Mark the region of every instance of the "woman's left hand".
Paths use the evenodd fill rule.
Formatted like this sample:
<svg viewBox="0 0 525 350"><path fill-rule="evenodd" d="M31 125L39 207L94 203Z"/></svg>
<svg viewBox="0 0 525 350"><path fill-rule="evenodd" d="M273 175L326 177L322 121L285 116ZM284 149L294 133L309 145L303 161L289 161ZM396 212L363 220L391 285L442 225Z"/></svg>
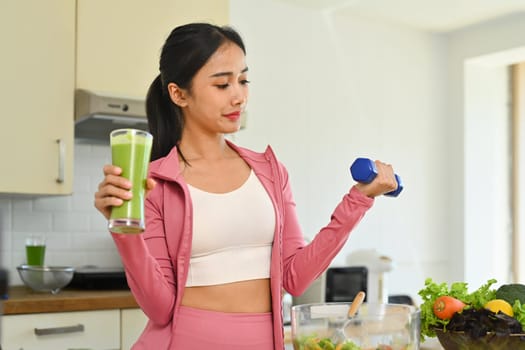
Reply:
<svg viewBox="0 0 525 350"><path fill-rule="evenodd" d="M392 166L378 160L374 161L377 171L377 176L371 182L367 184L363 183L358 183L354 186L367 196L373 198L386 193L394 191L397 189L398 184L396 180L394 170Z"/></svg>

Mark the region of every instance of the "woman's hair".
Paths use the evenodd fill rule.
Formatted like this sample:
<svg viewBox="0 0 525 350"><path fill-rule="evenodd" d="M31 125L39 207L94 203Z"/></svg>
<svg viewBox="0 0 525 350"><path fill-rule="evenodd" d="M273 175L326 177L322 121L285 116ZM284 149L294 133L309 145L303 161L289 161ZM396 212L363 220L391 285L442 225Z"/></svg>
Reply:
<svg viewBox="0 0 525 350"><path fill-rule="evenodd" d="M230 41L237 45L246 53L244 45L241 37L233 28L225 26L218 26L206 23L193 23L176 27L169 35L162 48L159 67L160 73L154 80L148 90L146 101L146 112L148 120L149 129L154 138L152 148L151 161L165 156L178 144L181 138L184 121L181 108L171 101L167 87L169 83L175 83L180 88L190 90L193 77L223 43Z"/></svg>

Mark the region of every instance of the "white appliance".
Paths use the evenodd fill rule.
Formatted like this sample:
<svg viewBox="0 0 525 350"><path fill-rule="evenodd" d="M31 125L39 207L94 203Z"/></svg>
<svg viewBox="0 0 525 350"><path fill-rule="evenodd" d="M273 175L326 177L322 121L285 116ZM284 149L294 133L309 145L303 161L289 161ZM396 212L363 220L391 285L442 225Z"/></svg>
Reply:
<svg viewBox="0 0 525 350"><path fill-rule="evenodd" d="M357 250L351 253L347 257L346 262L348 266L365 266L368 270L367 293L367 302L388 303L388 293L387 272L390 272L393 268L393 263L391 258L380 253L374 249L368 250Z"/></svg>

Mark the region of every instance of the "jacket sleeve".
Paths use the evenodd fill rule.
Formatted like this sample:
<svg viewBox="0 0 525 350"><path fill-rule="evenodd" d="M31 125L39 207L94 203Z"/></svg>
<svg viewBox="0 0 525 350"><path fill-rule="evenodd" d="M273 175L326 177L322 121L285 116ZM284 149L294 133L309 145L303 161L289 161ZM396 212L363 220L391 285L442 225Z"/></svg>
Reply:
<svg viewBox="0 0 525 350"><path fill-rule="evenodd" d="M162 184L158 183L154 190L149 194L145 202L146 220L146 231L141 234L111 234L119 252L126 273L128 284L137 302L151 322L161 326L169 323L172 319L175 302L175 285L174 272L166 243L162 210Z"/></svg>
<svg viewBox="0 0 525 350"><path fill-rule="evenodd" d="M344 196L333 212L327 225L318 232L310 243L306 245L299 223L296 212L296 208L288 178L288 174L284 166L280 164L282 194L283 236L283 287L291 294L296 296L302 294L316 278L328 268L332 260L344 246L352 230L357 225L374 202L373 198L367 197L354 187Z"/></svg>

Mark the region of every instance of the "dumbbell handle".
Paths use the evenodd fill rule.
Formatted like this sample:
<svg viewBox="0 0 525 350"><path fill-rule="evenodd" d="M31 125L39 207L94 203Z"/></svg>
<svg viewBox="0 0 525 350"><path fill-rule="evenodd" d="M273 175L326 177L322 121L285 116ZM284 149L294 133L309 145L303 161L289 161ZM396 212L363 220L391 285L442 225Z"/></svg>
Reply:
<svg viewBox="0 0 525 350"><path fill-rule="evenodd" d="M358 158L351 164L350 170L352 177L355 181L362 183L368 183L372 182L377 175L377 169L374 162L370 159L366 158ZM396 190L389 192L385 194L387 196L396 197L400 194L403 189L403 184L401 178L395 173L395 178L397 182L398 186Z"/></svg>

